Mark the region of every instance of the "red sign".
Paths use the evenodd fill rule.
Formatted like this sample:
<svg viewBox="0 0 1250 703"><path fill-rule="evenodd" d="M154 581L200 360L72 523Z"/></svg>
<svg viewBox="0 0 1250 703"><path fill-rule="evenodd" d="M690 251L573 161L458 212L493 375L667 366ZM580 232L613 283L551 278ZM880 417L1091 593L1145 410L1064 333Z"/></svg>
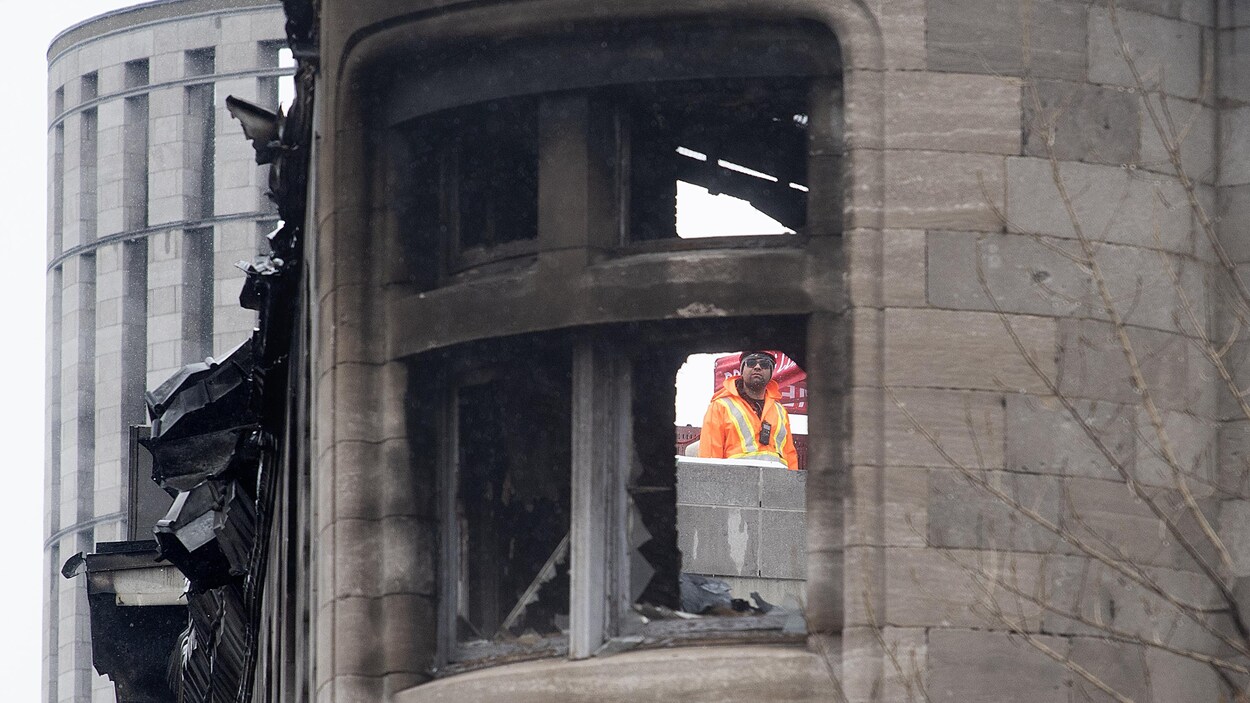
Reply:
<svg viewBox="0 0 1250 703"><path fill-rule="evenodd" d="M807 401L806 374L792 359L785 355L774 351L779 363L774 370L773 378L778 384L782 398L782 404L790 413L807 414ZM719 389L723 383L724 379L740 375L740 352L717 358L714 365L715 389Z"/></svg>

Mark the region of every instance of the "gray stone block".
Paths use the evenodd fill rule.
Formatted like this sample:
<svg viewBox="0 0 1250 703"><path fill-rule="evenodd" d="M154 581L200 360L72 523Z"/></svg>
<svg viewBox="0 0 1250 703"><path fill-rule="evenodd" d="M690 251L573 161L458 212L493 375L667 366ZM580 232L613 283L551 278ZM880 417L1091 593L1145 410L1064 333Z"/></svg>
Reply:
<svg viewBox="0 0 1250 703"><path fill-rule="evenodd" d="M994 390L1042 390L1044 385L1017 347L998 314L899 308L886 311L885 334L886 384L894 386L921 386ZM1056 338L1054 319L1013 315L1009 320L1018 339L1044 373L1053 376Z"/></svg>
<svg viewBox="0 0 1250 703"><path fill-rule="evenodd" d="M1084 4L1042 0L1032 3L1027 12L1020 5L989 0L929 0L927 26L928 67L932 70L1042 77L1083 79L1086 62L1085 47L1086 8ZM1029 46L1025 47L1022 15L1028 17Z"/></svg>
<svg viewBox="0 0 1250 703"><path fill-rule="evenodd" d="M806 506L807 471L793 471L782 469L761 469L760 506L766 508L777 508L797 510L804 510Z"/></svg>
<svg viewBox="0 0 1250 703"><path fill-rule="evenodd" d="M1078 237L1077 226L1089 240L1156 248L1185 253L1194 251L1195 228L1184 190L1174 177L1112 166L1061 162L1058 175L1075 211L1075 225L1067 209L1050 163L1044 159L1008 158L1007 163L1007 216L1009 227L1015 231L1073 239Z"/></svg>
<svg viewBox="0 0 1250 703"><path fill-rule="evenodd" d="M1148 700L1147 674L1143 647L1123 642L1115 642L1097 638L1081 637L1071 639L1071 657L1073 662L1088 671L1123 697L1136 701ZM1080 676L1074 676L1076 700L1104 703L1117 700Z"/></svg>
<svg viewBox="0 0 1250 703"><path fill-rule="evenodd" d="M929 472L928 538L932 546L949 548L992 549L1036 552L1053 550L1060 540L1058 535L1027 516L1008 501L973 483L961 471L935 470ZM978 472L987 482L1024 508L1035 512L1056 526L1059 522L1061 494L1059 482L1054 477L1034 476L1004 472Z"/></svg>
<svg viewBox="0 0 1250 703"><path fill-rule="evenodd" d="M1084 83L1044 80L1038 80L1024 85L1023 110L1024 155L1049 157L1044 126L1049 126L1054 138L1053 153L1058 160L1111 164L1125 164L1137 160L1140 125L1137 102L1130 93ZM1030 92L1036 90L1036 102Z"/></svg>
<svg viewBox="0 0 1250 703"><path fill-rule="evenodd" d="M1223 503L1220 508L1218 526L1220 538L1232 557L1233 571L1236 576L1242 578L1250 576L1250 500L1231 500Z"/></svg>
<svg viewBox="0 0 1250 703"><path fill-rule="evenodd" d="M1135 407L1095 401L1073 400L1080 415L1077 419L1055 399L1023 395L1011 395L1007 397L1006 418L1006 465L1009 470L1108 479L1120 477L1115 469L1113 459L1131 471L1136 458L1135 435ZM1110 454L1110 459L1087 434L1086 428L1090 429Z"/></svg>
<svg viewBox="0 0 1250 703"><path fill-rule="evenodd" d="M952 460L973 468L1002 468L1003 395L999 393L979 392L965 392L931 389L898 389L885 399L885 461L891 466L945 467L951 465L925 435L926 431Z"/></svg>
<svg viewBox="0 0 1250 703"><path fill-rule="evenodd" d="M1250 102L1250 77L1243 68L1250 64L1250 27L1238 27L1223 30L1218 34L1217 78L1219 95L1222 99L1244 103Z"/></svg>
<svg viewBox="0 0 1250 703"><path fill-rule="evenodd" d="M1135 474L1138 481L1147 486L1174 487L1178 475L1188 483L1192 491L1199 496L1210 495L1215 477L1214 468L1217 422L1213 419L1198 417L1190 413L1164 412L1161 418L1162 433L1166 436L1174 461L1167 460L1164 455L1159 430L1155 428L1144 408L1138 408L1137 426L1138 434Z"/></svg>
<svg viewBox="0 0 1250 703"><path fill-rule="evenodd" d="M1018 154L1020 149L1020 92L1017 80L995 76L911 71L887 73L885 79L886 102L885 137L887 148L903 148L1012 154Z"/></svg>
<svg viewBox="0 0 1250 703"><path fill-rule="evenodd" d="M1216 140L1216 111L1210 107L1199 103L1173 99L1163 102L1155 95L1150 97L1150 104L1161 121L1157 129L1143 105L1142 119L1140 166L1149 170L1169 174L1176 174L1171 158L1164 145L1163 135L1179 149L1182 168L1186 175L1198 183L1214 183L1216 176L1216 159L1219 152ZM1170 113L1172 124L1167 124Z"/></svg>
<svg viewBox="0 0 1250 703"><path fill-rule="evenodd" d="M756 467L730 466L711 466L689 464L679 467L677 479L677 503L682 504L758 507L760 500L760 469Z"/></svg>
<svg viewBox="0 0 1250 703"><path fill-rule="evenodd" d="M1186 22L1120 9L1116 14L1120 32L1144 84L1147 89L1161 88L1170 95L1192 99L1198 98L1201 91L1202 28ZM1131 87L1136 84L1115 33L1109 11L1104 6L1090 9L1088 27L1089 81Z"/></svg>
<svg viewBox="0 0 1250 703"><path fill-rule="evenodd" d="M1150 671L1152 700L1174 703L1202 703L1227 699L1226 689L1222 686L1218 675L1212 667L1190 658L1155 649L1146 652L1146 665Z"/></svg>
<svg viewBox="0 0 1250 703"><path fill-rule="evenodd" d="M1220 136L1222 143L1218 146L1221 157L1220 175L1219 184L1226 186L1250 184L1250 107L1238 107L1240 108L1221 110Z"/></svg>
<svg viewBox="0 0 1250 703"><path fill-rule="evenodd" d="M678 512L678 543L683 556L682 570L703 574L718 575L757 576L759 568L758 554L760 511L755 509L691 506L682 506Z"/></svg>
<svg viewBox="0 0 1250 703"><path fill-rule="evenodd" d="M929 668L928 693L931 700L964 703L1000 703L1005 700L1026 701L1033 703L1068 703L1069 689L1073 675L1060 663L1047 656L1019 636L997 632L936 629L930 632L927 652ZM1031 636L1061 656L1067 653L1067 642L1061 638L1038 635Z"/></svg>
<svg viewBox="0 0 1250 703"><path fill-rule="evenodd" d="M1047 237L1039 238L1027 235L935 231L928 234L927 264L928 268L927 291L930 304L943 308L992 311L997 307L1005 312L1060 316L1075 315L1087 310L1094 293L1088 273L1056 249L1077 254L1078 248L1075 242ZM985 282L983 286L977 272L978 260Z"/></svg>
<svg viewBox="0 0 1250 703"><path fill-rule="evenodd" d="M1218 195L1217 213L1219 220L1217 226L1221 242L1231 259L1237 263L1250 262L1250 185L1240 185L1220 188L1216 191Z"/></svg>
<svg viewBox="0 0 1250 703"><path fill-rule="evenodd" d="M1005 175L1004 156L950 152L900 150L888 152L885 169L885 198L889 205L884 214L885 226L889 228L914 229L963 229L977 231L999 231L1002 226L1001 216Z"/></svg>
<svg viewBox="0 0 1250 703"><path fill-rule="evenodd" d="M1110 324L1091 320L1060 320L1059 325L1059 351L1058 374L1060 392L1070 397L1126 403L1139 403L1141 398L1133 383L1122 347ZM1138 328L1129 328L1128 335L1146 383L1158 405L1166 409L1191 410L1201 405L1209 387L1208 367L1190 341L1178 335Z"/></svg>
<svg viewBox="0 0 1250 703"><path fill-rule="evenodd" d="M777 578L800 579L806 578L806 526L805 513L796 511L762 510L760 514L760 529L758 543L759 554L758 561L760 576Z"/></svg>

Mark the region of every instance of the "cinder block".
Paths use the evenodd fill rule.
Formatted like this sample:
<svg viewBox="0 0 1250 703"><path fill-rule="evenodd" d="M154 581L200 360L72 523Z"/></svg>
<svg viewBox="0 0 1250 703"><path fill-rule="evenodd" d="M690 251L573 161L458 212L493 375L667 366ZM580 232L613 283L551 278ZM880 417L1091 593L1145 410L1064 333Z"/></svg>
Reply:
<svg viewBox="0 0 1250 703"><path fill-rule="evenodd" d="M760 469L760 506L766 508L776 508L796 510L804 510L806 506L806 494L807 472L781 469ZM680 475L679 475L679 501L681 496Z"/></svg>
<svg viewBox="0 0 1250 703"><path fill-rule="evenodd" d="M885 165L885 227L890 228L913 229L962 229L978 231L998 231L1003 224L999 216L1004 203L1005 171L1003 157L994 155L925 151L893 151L888 153Z"/></svg>
<svg viewBox="0 0 1250 703"><path fill-rule="evenodd" d="M1086 62L1085 36L1087 7L1083 4L1043 0L1024 6L992 0L929 0L927 18L928 67L932 70L1049 78L1083 79ZM1024 41L1026 21L1028 29L1028 44Z"/></svg>
<svg viewBox="0 0 1250 703"><path fill-rule="evenodd" d="M1054 140L1053 153L1058 160L1122 165L1136 161L1139 145L1140 120L1137 101L1127 92L1079 82L1036 80L1024 84L1023 111L1024 155L1048 158L1051 152L1047 147L1047 127Z"/></svg>
<svg viewBox="0 0 1250 703"><path fill-rule="evenodd" d="M763 577L801 579L806 578L807 546L805 513L797 511L777 510L760 510L760 528L757 542L759 553L758 561L759 575Z"/></svg>
<svg viewBox="0 0 1250 703"><path fill-rule="evenodd" d="M1181 21L1123 9L1116 12L1119 29L1131 58L1147 89L1161 88L1170 95L1191 99L1197 99L1201 91L1202 31L1200 27ZM1109 11L1104 7L1094 7L1089 10L1088 36L1089 56L1089 78L1090 82L1135 87L1135 81L1114 30Z"/></svg>
<svg viewBox="0 0 1250 703"><path fill-rule="evenodd" d="M758 555L759 551L760 511L755 509L691 506L683 506L678 515L678 543L683 556L683 570L702 574L756 576L759 570Z"/></svg>
<svg viewBox="0 0 1250 703"><path fill-rule="evenodd" d="M907 71L887 73L885 77L886 104L885 139L887 148L1018 154L1020 149L1020 93L1018 80L986 75Z"/></svg>
<svg viewBox="0 0 1250 703"><path fill-rule="evenodd" d="M1136 462L1135 428L1136 410L1134 406L1076 399L1069 399L1078 412L1077 418L1055 398L1020 395L1008 395L1006 411L1006 463L1008 470L1016 471L1109 479L1117 479L1120 475L1114 467L1116 462L1131 472ZM1095 435L1102 448L1087 433L1087 429Z"/></svg>
<svg viewBox="0 0 1250 703"><path fill-rule="evenodd" d="M1055 367L1056 326L1054 319L1011 315L1006 318L1025 350L1019 351L998 314L899 308L887 310L885 314L885 382L891 386L917 386L995 390L1044 390L1045 386L1023 355L1028 354L1044 374L1053 378Z"/></svg>
<svg viewBox="0 0 1250 703"><path fill-rule="evenodd" d="M961 310L977 310L1055 316L1078 315L1089 310L1094 294L1088 272L1076 263L1080 255L1078 243L1037 235L1017 235L986 233L933 231L927 235L927 294L930 305Z"/></svg>
<svg viewBox="0 0 1250 703"><path fill-rule="evenodd" d="M1055 525L1059 524L1062 498L1059 481L1054 477L1026 475L1003 472L970 472L972 477L984 480L988 486L1003 492L1003 498L974 483L960 471L934 469L929 472L928 537L931 546L945 548L1001 550L1036 552L1052 552L1060 541L1059 535L1028 516L1027 509Z"/></svg>
<svg viewBox="0 0 1250 703"><path fill-rule="evenodd" d="M929 699L936 702L948 701L962 703L998 703L1006 698L1033 703L1067 703L1073 675L1061 662L1056 661L1020 636L997 632L934 629L930 632L927 652L929 665L928 688ZM1036 642L1063 657L1067 652L1067 641L1061 638L1039 635L1028 635Z"/></svg>

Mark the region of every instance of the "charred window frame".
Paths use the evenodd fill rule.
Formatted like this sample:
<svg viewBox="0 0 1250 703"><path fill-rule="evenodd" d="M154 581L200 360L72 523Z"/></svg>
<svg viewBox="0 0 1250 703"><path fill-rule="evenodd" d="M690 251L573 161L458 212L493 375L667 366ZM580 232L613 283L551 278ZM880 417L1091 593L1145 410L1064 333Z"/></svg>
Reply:
<svg viewBox="0 0 1250 703"><path fill-rule="evenodd" d="M787 246L819 229L821 235L840 232L841 217L808 222L807 193L815 186L827 197L837 197L838 154L811 151L812 142L840 142L840 130L826 105L841 102L840 59L830 34L801 22L755 25L693 20L685 22L592 26L572 36L470 42L448 47L390 79L401 86L381 117L398 132L407 187L392 198L402 222L411 278L427 290L480 274L532 265L540 252L586 244L603 256L685 248ZM675 227L677 179L745 200L795 234L679 238ZM572 242L551 214L562 205L561 182L570 177L590 181L595 203ZM422 79L404 81L413 72Z"/></svg>
<svg viewBox="0 0 1250 703"><path fill-rule="evenodd" d="M813 237L841 233L841 67L833 34L797 23L693 22L600 27L548 37L460 44L430 53L446 59L413 61L380 81L397 92L380 106L399 188L387 191L396 216L400 247L393 274L416 293L442 288L462 294L481 281L507 279L519 269L551 268L547 274L640 255L700 248L771 248L799 251ZM410 359L418 375L438 368L439 392L409 386L411 427L431 454L413 457L420 475L438 478L432 497L440 535L437 671L439 675L516 659L566 654L574 658L704 634L719 640L792 641L779 622L711 619L698 626L678 619L641 624L632 606L649 589L648 601L671 605L679 598L680 553L677 549L672 378L690 353L747 348L781 348L801 360L806 343L807 317L787 312L785 316L743 317L731 323L643 323L647 332L613 324L608 337L570 328L452 346L432 342ZM464 420L488 416L471 409L500 396L500 384L533 354L559 356L567 369L567 413L548 422L563 422L568 444L567 556L557 557L548 589L564 583L566 627L512 629L507 646L490 646L485 621L502 624L513 605L477 614L464 560L472 528L465 525ZM673 235L667 195L658 207L639 207L650 199L639 160L649 160L674 181L683 175L735 192L784 190L774 209L793 235L680 240ZM510 176L523 186L506 195L527 199L505 229L465 226L463 194L489 193L493 178ZM465 145L475 135L521 154L475 183L464 183ZM765 180L719 166L721 160L749 168L771 157ZM659 363L665 388L646 383L635 370L646 363ZM656 129L655 115L686 117L685 129ZM743 140L742 133L778 132L784 147L770 151L771 137ZM718 167L698 168L678 147L701 154ZM545 533L541 551L555 555L563 549ZM809 208L807 190L820 194L820 208ZM501 113L514 118L496 128L490 120ZM725 114L736 116L703 129L699 126ZM651 354L645 346L667 346L664 354ZM767 122L752 121L764 104ZM570 195L564 186L585 186Z"/></svg>
<svg viewBox="0 0 1250 703"><path fill-rule="evenodd" d="M677 530L676 467L673 448L675 373L690 353L780 344L801 360L805 353L806 322L800 317L780 316L731 321L639 324L525 335L474 343L430 353L412 360L412 376L427 387L413 391L413 417L440 417L436 425L419 422L426 434L419 443L434 450L415 459L425 474L435 476L440 543L438 674L445 675L510 661L551 656L588 657L636 647L670 646L674 640L710 639L720 642L802 642L803 631L794 629L794 614L684 619L672 613L680 609L682 560Z"/></svg>

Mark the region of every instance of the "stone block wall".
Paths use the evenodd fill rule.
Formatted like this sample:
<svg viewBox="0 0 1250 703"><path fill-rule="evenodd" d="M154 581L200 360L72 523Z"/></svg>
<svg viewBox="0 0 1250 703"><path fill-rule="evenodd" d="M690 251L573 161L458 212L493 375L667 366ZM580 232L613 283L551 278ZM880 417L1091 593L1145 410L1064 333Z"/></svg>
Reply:
<svg viewBox="0 0 1250 703"><path fill-rule="evenodd" d="M679 457L677 473L677 512L679 543L683 556L682 571L723 579L729 583L734 597L747 600L754 590L771 603L782 605L788 601L795 605L803 604L806 569L806 472L720 460Z"/></svg>
<svg viewBox="0 0 1250 703"><path fill-rule="evenodd" d="M856 308L853 467L848 492L845 667L852 667L850 699L870 700L879 681L888 700L958 700L1056 701L1111 699L1076 672L1083 667L1132 700L1200 701L1218 699L1219 676L1167 648L1214 654L1229 622L1216 584L1232 585L1243 568L1245 420L1208 353L1226 346L1228 365L1244 389L1238 294L1218 250L1240 258L1247 222L1238 197L1245 62L1237 62L1246 16L1231 3L1127 1L1116 2L930 0L902 25L924 25L924 36L891 37L884 21L883 230L852 235L850 271ZM1229 562L1204 532L1199 515L1235 549ZM1166 595L1153 594L1123 572L1141 568ZM1170 598L1201 610L1196 624ZM882 281L856 271L856 257L865 269L882 271ZM1176 481L1193 496L1186 506Z"/></svg>

